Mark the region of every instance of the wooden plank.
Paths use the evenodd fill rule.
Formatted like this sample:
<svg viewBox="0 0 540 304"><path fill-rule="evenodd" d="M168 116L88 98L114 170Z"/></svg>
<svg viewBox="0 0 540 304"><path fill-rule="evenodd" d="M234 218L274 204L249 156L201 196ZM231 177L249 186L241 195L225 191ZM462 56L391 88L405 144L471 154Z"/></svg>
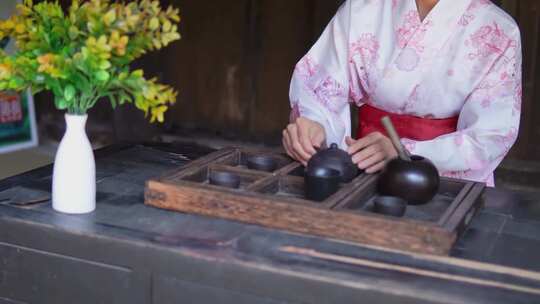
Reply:
<svg viewBox="0 0 540 304"><path fill-rule="evenodd" d="M495 280L480 278L476 278L464 275L452 274L417 268L400 265L393 263L386 263L359 258L318 251L312 249L293 246L284 246L279 249L287 253L296 254L318 259L356 266L370 267L375 269L388 270L410 275L418 275L435 279L445 280L474 285L485 288L499 288L508 291L522 292L540 296L540 288L525 286L517 284L505 283ZM507 271L512 272L513 275L520 275L538 280L540 274L523 271L510 268L506 268ZM483 266L489 266L472 262L467 266L475 266L479 268ZM489 268L485 271L492 271Z"/></svg>
<svg viewBox="0 0 540 304"><path fill-rule="evenodd" d="M464 224L468 224L472 218L475 212L480 208L482 201L478 199L482 194L484 192L485 186L484 184L476 183L467 196L458 207L453 214L444 225L443 227L449 231L457 231L459 227Z"/></svg>
<svg viewBox="0 0 540 304"><path fill-rule="evenodd" d="M327 200L327 203L330 208L336 208L342 201L346 201L347 197L351 197L354 192L362 191L365 185L367 185L375 180L376 180L376 175L363 174L355 178L352 182L341 189Z"/></svg>
<svg viewBox="0 0 540 304"><path fill-rule="evenodd" d="M250 194L240 195L226 191L219 193L204 188L196 189L186 186L170 184L166 182L148 181L145 196L145 204L164 209L203 215L212 216L295 232L350 241L384 247L397 248L407 251L444 255L448 253L455 240L455 235L438 227L418 225L408 222L390 222L382 218L337 211L330 212L322 209L293 204L288 204ZM253 202L257 197L257 203Z"/></svg>
<svg viewBox="0 0 540 304"><path fill-rule="evenodd" d="M279 182L279 178L273 175L271 175L267 177L259 180L255 182L246 188L247 191L252 192L258 192L262 189L269 186L270 184Z"/></svg>
<svg viewBox="0 0 540 304"><path fill-rule="evenodd" d="M350 193L350 197L356 197L361 194L367 194L367 189L369 188L373 188L376 182L377 176L373 175L367 175L365 180L364 183L358 184L354 186L354 190ZM356 201L357 200L346 199L348 200L343 200L333 207L336 209L347 209L350 205L355 203Z"/></svg>
<svg viewBox="0 0 540 304"><path fill-rule="evenodd" d="M270 173L252 170L247 168L231 166L227 165L213 164L211 164L208 166L211 171L225 171L251 177L254 179L258 180L273 175Z"/></svg>
<svg viewBox="0 0 540 304"><path fill-rule="evenodd" d="M298 163L296 162L294 162L282 168L275 172L275 174L282 175L287 175L294 170L302 166Z"/></svg>
<svg viewBox="0 0 540 304"><path fill-rule="evenodd" d="M474 183L467 183L460 192L451 205L439 220L438 223L442 227L449 219L462 201L467 195L473 187Z"/></svg>
<svg viewBox="0 0 540 304"><path fill-rule="evenodd" d="M233 154L237 149L235 148L225 148L218 151L209 154L196 160L192 161L185 166L183 170L173 169L166 173L159 178L162 180L172 180L180 178L184 175L186 175L195 170L214 161L227 157Z"/></svg>

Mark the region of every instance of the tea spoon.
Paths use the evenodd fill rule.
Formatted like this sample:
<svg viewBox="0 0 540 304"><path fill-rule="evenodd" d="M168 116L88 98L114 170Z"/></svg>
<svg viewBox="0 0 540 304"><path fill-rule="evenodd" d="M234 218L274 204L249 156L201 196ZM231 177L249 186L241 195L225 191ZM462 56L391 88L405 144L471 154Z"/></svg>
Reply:
<svg viewBox="0 0 540 304"><path fill-rule="evenodd" d="M381 119L381 121L387 132L392 143L397 151L399 156L402 160L411 161L411 157L409 153L405 148L401 142L400 138L391 120L388 116L386 116Z"/></svg>

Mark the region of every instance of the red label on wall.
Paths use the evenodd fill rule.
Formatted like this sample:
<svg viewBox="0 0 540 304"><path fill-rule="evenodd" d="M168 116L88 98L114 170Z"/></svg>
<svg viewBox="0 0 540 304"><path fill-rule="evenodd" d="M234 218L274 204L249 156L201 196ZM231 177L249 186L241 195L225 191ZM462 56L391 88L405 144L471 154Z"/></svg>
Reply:
<svg viewBox="0 0 540 304"><path fill-rule="evenodd" d="M10 123L15 122L22 121L23 117L21 102L20 96L17 94L4 93L0 93L0 123Z"/></svg>

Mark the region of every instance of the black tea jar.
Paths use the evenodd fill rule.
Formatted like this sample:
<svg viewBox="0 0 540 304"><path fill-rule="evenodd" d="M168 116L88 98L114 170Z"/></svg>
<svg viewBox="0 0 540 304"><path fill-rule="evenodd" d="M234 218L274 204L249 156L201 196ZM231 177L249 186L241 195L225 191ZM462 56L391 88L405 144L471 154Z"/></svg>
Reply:
<svg viewBox="0 0 540 304"><path fill-rule="evenodd" d="M389 162L381 174L378 181L378 191L380 195L399 197L406 200L411 205L419 205L428 203L436 194L439 188L440 182L439 172L431 161L423 157L414 155L416 156L411 156L411 161L404 160L399 158L394 159Z"/></svg>

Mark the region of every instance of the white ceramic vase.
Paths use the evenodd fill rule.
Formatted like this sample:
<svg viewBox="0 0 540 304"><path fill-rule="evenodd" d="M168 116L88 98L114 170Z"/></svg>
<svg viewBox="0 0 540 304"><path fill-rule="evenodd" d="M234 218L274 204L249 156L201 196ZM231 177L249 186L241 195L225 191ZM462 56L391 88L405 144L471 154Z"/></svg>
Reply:
<svg viewBox="0 0 540 304"><path fill-rule="evenodd" d="M91 212L95 210L96 200L96 190L95 161L93 151L85 130L87 115L76 115L66 114L65 119L67 128L58 148L55 159L54 165L52 191L53 208L57 211L64 213L75 214L82 214Z"/></svg>

